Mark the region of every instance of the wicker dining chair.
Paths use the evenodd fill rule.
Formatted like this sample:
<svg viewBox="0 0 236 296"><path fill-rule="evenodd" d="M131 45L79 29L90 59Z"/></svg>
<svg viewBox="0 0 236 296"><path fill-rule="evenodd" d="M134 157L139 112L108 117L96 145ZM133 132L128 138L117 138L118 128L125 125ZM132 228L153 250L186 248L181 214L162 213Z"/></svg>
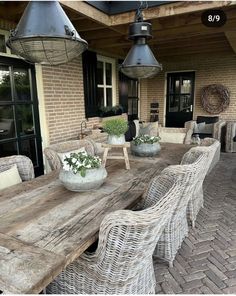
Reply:
<svg viewBox="0 0 236 296"><path fill-rule="evenodd" d="M170 176L168 177L177 178L181 185L182 189L182 195L180 200L169 222L167 223L161 236L157 243L155 250L154 255L168 262L170 267L173 267L173 262L178 250L181 246L184 239L188 233L188 226L186 212L187 206L190 198L193 193L197 183L200 177L201 169L207 157L207 153L200 151L196 151L192 156L192 164L184 165L172 165L168 167L161 172L161 175ZM151 193L151 185L150 185L143 197L143 203L142 208L144 209L154 205L158 200L158 196Z"/></svg>
<svg viewBox="0 0 236 296"><path fill-rule="evenodd" d="M94 155L94 147L90 141L86 140L72 140L68 141L62 142L55 144L53 144L49 146L44 149L44 153L51 169L52 170L56 170L61 168L62 164L60 159L58 155L58 153L64 153L68 152L84 147L88 154L93 155Z"/></svg>
<svg viewBox="0 0 236 296"><path fill-rule="evenodd" d="M157 242L166 224L171 217L176 206L181 196L182 190L180 184L176 178L171 176L158 176L153 180L152 193L159 196L159 202L152 207L142 211L121 210L108 214L103 220L100 227L99 238L97 250L93 253L84 252L77 260L69 265L47 288L47 293L54 294L148 294L155 293L155 286L156 282L154 273L152 255Z"/></svg>
<svg viewBox="0 0 236 296"><path fill-rule="evenodd" d="M2 172L12 167L12 165L16 164L20 176L22 180L23 181L27 181L32 179L35 177L34 172L34 168L31 159L26 156L22 155L11 155L13 156L1 157L0 160L0 172Z"/></svg>
<svg viewBox="0 0 236 296"><path fill-rule="evenodd" d="M194 192L189 201L187 209L187 216L190 221L193 228L195 227L195 222L198 214L200 210L203 206L204 204L203 183L207 173L210 171L217 161L220 147L220 143L219 141L214 139L210 139L212 142L212 144L208 146L199 146L191 148L183 157L181 163L182 164L191 164L193 160L192 156L195 152L202 151L202 152L207 154L207 156L206 160L203 164L200 176L198 181L194 190ZM204 142L208 144L210 143L208 142Z"/></svg>

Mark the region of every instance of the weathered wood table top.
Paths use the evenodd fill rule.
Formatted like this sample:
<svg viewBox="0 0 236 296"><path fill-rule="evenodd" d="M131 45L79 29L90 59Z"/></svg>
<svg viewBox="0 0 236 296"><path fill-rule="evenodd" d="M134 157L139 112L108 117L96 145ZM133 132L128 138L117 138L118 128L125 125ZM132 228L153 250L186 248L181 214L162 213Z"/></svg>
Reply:
<svg viewBox="0 0 236 296"><path fill-rule="evenodd" d="M63 187L58 179L58 172L54 172L14 186L8 189L0 191L0 290L6 293L38 293L45 287L70 263L82 253L97 239L100 223L107 213L120 209L131 208L139 201L150 179L168 165L179 163L183 154L191 147L187 145L173 144L162 144L162 150L158 157L146 158L131 157L130 161L131 169L126 171L122 161L111 162L107 167L108 177L102 187L97 190L80 193L69 191Z"/></svg>

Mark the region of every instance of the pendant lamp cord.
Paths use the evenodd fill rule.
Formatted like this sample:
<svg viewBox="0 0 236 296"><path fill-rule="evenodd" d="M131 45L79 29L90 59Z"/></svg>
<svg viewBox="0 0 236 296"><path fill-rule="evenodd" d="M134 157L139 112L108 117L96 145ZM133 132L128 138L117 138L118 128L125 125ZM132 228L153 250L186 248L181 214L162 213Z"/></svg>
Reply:
<svg viewBox="0 0 236 296"><path fill-rule="evenodd" d="M143 16L142 11L148 8L148 2L146 1L140 1L140 4L136 12L135 17L135 22L143 22Z"/></svg>

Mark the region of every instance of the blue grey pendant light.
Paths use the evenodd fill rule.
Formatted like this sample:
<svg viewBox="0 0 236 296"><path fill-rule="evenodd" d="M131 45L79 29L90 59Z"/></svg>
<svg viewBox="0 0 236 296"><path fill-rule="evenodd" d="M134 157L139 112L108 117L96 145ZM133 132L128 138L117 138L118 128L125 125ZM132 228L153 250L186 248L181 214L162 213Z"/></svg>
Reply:
<svg viewBox="0 0 236 296"><path fill-rule="evenodd" d="M153 77L160 71L162 70L162 66L158 62L156 59L147 43L148 39L152 38L151 31L151 24L143 21L142 8L142 2L139 8L136 13L135 22L130 25L129 30L129 39L134 41L134 44L128 53L123 63L122 64L120 69L122 73L131 78L137 79Z"/></svg>
<svg viewBox="0 0 236 296"><path fill-rule="evenodd" d="M25 58L28 62L37 63L56 65L65 63L80 55L88 47L87 42L80 37L73 25L60 5L58 1L30 1L25 10L15 30L11 31L11 35L6 45L13 51L11 52Z"/></svg>

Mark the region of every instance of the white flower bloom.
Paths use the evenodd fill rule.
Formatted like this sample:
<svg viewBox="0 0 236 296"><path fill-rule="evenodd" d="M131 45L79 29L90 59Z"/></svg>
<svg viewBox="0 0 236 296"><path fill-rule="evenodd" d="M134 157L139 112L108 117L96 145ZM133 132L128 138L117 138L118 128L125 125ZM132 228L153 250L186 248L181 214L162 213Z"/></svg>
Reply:
<svg viewBox="0 0 236 296"><path fill-rule="evenodd" d="M68 164L64 162L63 163L63 169L66 171L70 171L70 167L69 164Z"/></svg>

